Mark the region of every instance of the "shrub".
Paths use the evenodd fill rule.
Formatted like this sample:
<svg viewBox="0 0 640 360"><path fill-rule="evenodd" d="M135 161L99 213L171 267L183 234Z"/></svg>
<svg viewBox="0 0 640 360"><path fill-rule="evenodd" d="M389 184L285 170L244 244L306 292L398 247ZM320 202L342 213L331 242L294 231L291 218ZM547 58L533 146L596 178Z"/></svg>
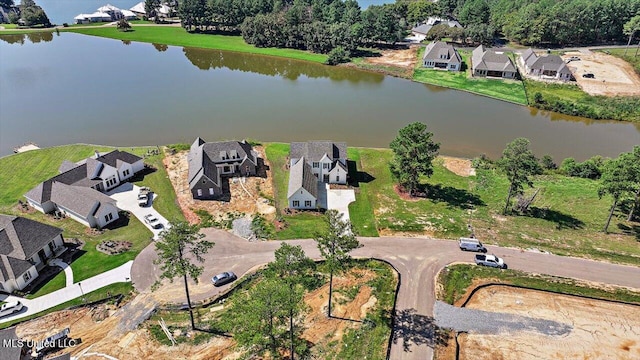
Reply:
<svg viewBox="0 0 640 360"><path fill-rule="evenodd" d="M326 61L326 64L331 65L337 65L341 63L345 63L350 61L350 56L349 52L342 47L338 46L330 51L328 55L328 57Z"/></svg>
<svg viewBox="0 0 640 360"><path fill-rule="evenodd" d="M562 161L561 168L562 172L569 176L593 179L599 179L602 173L602 169L604 165L604 159L600 156L595 156L581 163L576 161L572 158L568 158Z"/></svg>
<svg viewBox="0 0 640 360"><path fill-rule="evenodd" d="M541 166L546 170L553 170L557 169L557 166L550 155L544 155L541 159Z"/></svg>

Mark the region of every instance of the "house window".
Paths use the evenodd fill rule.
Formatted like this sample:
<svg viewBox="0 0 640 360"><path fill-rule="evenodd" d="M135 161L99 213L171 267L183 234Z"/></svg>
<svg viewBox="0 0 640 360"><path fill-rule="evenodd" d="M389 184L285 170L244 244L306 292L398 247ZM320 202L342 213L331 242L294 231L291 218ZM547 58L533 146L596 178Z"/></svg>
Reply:
<svg viewBox="0 0 640 360"><path fill-rule="evenodd" d="M298 200L294 200L293 203L293 207L299 207L300 202Z"/></svg>
<svg viewBox="0 0 640 360"><path fill-rule="evenodd" d="M123 176L125 176L125 177L129 175L130 173L129 169L125 169L127 170L123 171Z"/></svg>
<svg viewBox="0 0 640 360"><path fill-rule="evenodd" d="M340 181L340 176L336 176L336 177L335 181L338 182Z"/></svg>
<svg viewBox="0 0 640 360"><path fill-rule="evenodd" d="M53 241L48 244L48 245L51 252L52 253L56 252L55 251L54 243Z"/></svg>
<svg viewBox="0 0 640 360"><path fill-rule="evenodd" d="M328 169L329 168L329 164L327 163L323 163L323 169Z"/></svg>
<svg viewBox="0 0 640 360"><path fill-rule="evenodd" d="M104 216L105 220L105 222L108 222L112 220L113 219L113 215L114 214L110 213Z"/></svg>
<svg viewBox="0 0 640 360"><path fill-rule="evenodd" d="M202 196L202 189L197 189L197 195L198 197Z"/></svg>
<svg viewBox="0 0 640 360"><path fill-rule="evenodd" d="M312 203L310 200L306 200L305 203L305 207L311 207Z"/></svg>
<svg viewBox="0 0 640 360"><path fill-rule="evenodd" d="M32 276L29 270L25 273L24 272L23 278L25 282L28 282L32 277Z"/></svg>
<svg viewBox="0 0 640 360"><path fill-rule="evenodd" d="M213 188L209 188L209 193L210 195L214 195L214 189Z"/></svg>
<svg viewBox="0 0 640 360"><path fill-rule="evenodd" d="M231 170L229 166L224 166L223 168L223 172L226 173L231 172Z"/></svg>
<svg viewBox="0 0 640 360"><path fill-rule="evenodd" d="M313 162L313 163L312 167L315 168L319 168L319 162Z"/></svg>

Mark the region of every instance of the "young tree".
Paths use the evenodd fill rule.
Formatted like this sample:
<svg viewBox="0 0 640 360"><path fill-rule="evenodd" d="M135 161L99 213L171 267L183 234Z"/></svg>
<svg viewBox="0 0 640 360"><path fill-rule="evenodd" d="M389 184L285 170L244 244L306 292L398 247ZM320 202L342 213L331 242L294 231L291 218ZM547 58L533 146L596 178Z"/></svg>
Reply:
<svg viewBox="0 0 640 360"><path fill-rule="evenodd" d="M507 145L502 156L498 161L498 167L502 169L506 174L510 184L509 190L503 214L507 214L508 209L512 196L523 193L524 185L532 186L533 184L530 177L541 173L541 168L536 158L529 148L530 141L525 138L518 138Z"/></svg>
<svg viewBox="0 0 640 360"><path fill-rule="evenodd" d="M159 258L153 262L160 265L161 274L160 278L173 282L174 278L182 276L184 281L185 291L191 318L191 323L192 329L195 329L195 325L188 286L187 277L198 283L198 277L202 274L204 267L195 265L193 261L202 263L204 260L203 256L215 243L203 239L205 234L200 233L198 225L190 225L186 222L180 221L171 224L170 228L163 230L160 234L160 240L156 242L156 250ZM191 255L186 258L185 255Z"/></svg>
<svg viewBox="0 0 640 360"><path fill-rule="evenodd" d="M289 328L290 354L290 359L293 360L296 353L295 348L295 333L294 320L300 313L302 297L297 294L301 291L297 287L312 265L313 261L307 257L301 246L292 246L282 241L280 248L275 251L275 261L269 264L268 268L278 279L282 279L289 286L289 293L287 306L289 314Z"/></svg>
<svg viewBox="0 0 640 360"><path fill-rule="evenodd" d="M633 183L630 181L631 177L630 167L625 158L624 154L606 163L604 169L601 179L601 183L598 194L601 199L604 195L611 195L613 198L613 202L603 232L608 233L610 222L616 207L619 201L624 195L628 194L634 190Z"/></svg>
<svg viewBox="0 0 640 360"><path fill-rule="evenodd" d="M353 234L350 222L342 220L342 215L336 210L328 210L324 215L325 229L321 232L316 233L314 238L330 272L328 312L328 317L331 317L332 291L332 282L334 272L343 268L345 264L350 258L349 252L356 248L360 245L358 241Z"/></svg>
<svg viewBox="0 0 640 360"><path fill-rule="evenodd" d="M622 155L625 162L629 168L629 180L633 189L634 197L631 208L630 208L627 219L629 221L633 221L635 211L639 208L640 196L640 146L634 146L633 151Z"/></svg>
<svg viewBox="0 0 640 360"><path fill-rule="evenodd" d="M637 31L640 31L640 14L638 14L630 19L629 21L624 24L623 28L623 32L625 35L629 35L628 42L624 52L623 56L626 55L629 46L634 36Z"/></svg>
<svg viewBox="0 0 640 360"><path fill-rule="evenodd" d="M398 136L391 142L390 147L394 153L394 158L391 164L391 172L398 180L400 184L408 190L410 195L413 195L419 184L419 180L420 176L431 176L433 172L432 162L438 154L440 145L432 140L433 133L427 131L427 126L419 121L406 126L400 130Z"/></svg>
<svg viewBox="0 0 640 360"><path fill-rule="evenodd" d="M160 6L162 1L158 0L145 0L144 8L145 10L146 17L147 19L151 19L153 17L157 17L157 10Z"/></svg>
<svg viewBox="0 0 640 360"><path fill-rule="evenodd" d="M131 29L131 25L129 23L126 19L122 18L117 23L117 29L120 31L126 32L130 30Z"/></svg>

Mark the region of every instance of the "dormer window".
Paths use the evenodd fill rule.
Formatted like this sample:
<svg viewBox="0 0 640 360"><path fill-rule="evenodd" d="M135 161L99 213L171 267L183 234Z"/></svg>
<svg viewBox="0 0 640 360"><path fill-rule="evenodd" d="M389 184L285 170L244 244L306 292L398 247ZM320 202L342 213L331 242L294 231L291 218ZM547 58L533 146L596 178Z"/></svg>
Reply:
<svg viewBox="0 0 640 360"><path fill-rule="evenodd" d="M220 151L220 158L223 160L227 160L228 158L226 151Z"/></svg>

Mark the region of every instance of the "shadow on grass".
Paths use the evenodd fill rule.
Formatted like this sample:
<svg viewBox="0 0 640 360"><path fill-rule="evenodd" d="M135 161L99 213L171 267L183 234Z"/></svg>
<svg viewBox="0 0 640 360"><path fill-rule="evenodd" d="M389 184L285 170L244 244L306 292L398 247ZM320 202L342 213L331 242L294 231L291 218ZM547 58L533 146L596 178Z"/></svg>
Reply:
<svg viewBox="0 0 640 360"><path fill-rule="evenodd" d="M367 172L362 172L357 170L357 166L355 161L347 160L347 166L349 175L349 179L348 184L354 187L359 187L360 183L368 183L376 179Z"/></svg>
<svg viewBox="0 0 640 360"><path fill-rule="evenodd" d="M422 345L426 345L432 348L437 346L446 344L448 335L444 332L438 331L435 321L433 317L417 314L415 309L405 309L396 313L394 320L394 327L392 333L392 340L395 345L401 340L404 352L411 352L411 347L414 345L418 346Z"/></svg>
<svg viewBox="0 0 640 360"><path fill-rule="evenodd" d="M431 184L423 184L416 195L416 197L422 197L427 198L435 202L444 202L448 204L448 206L461 208L462 209L470 209L476 206L486 206L485 202L478 196L466 190L438 184L433 185Z"/></svg>
<svg viewBox="0 0 640 360"><path fill-rule="evenodd" d="M127 212L121 211L120 210L119 214L119 218L115 221L106 225L103 229L114 230L123 227L125 227L129 225L130 219L131 214Z"/></svg>
<svg viewBox="0 0 640 360"><path fill-rule="evenodd" d="M623 233L623 234L627 235L634 236L636 240L640 242L640 225L634 225L630 226L623 224L619 223L617 226Z"/></svg>
<svg viewBox="0 0 640 360"><path fill-rule="evenodd" d="M554 210L542 208L535 207L531 207L530 209L524 216L532 217L541 219L556 223L556 229L560 230L565 229L581 229L584 227L584 223L580 220L570 215L559 212Z"/></svg>

